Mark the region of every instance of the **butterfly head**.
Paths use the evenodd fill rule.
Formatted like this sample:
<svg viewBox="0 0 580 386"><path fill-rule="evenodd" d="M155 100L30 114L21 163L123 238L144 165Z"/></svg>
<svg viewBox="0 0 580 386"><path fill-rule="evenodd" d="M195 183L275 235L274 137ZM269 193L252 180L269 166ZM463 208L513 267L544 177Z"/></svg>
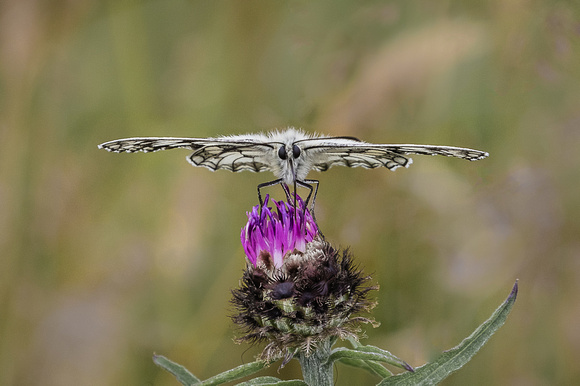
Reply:
<svg viewBox="0 0 580 386"><path fill-rule="evenodd" d="M281 160L288 160L290 154L292 158L297 159L299 158L301 153L301 149L296 144L292 144L290 148L290 145L281 145L278 151L278 155Z"/></svg>
<svg viewBox="0 0 580 386"><path fill-rule="evenodd" d="M301 149L298 145L291 143L293 144L281 144L278 150L277 155L281 162L283 172L282 173L282 177L285 183L289 184L295 181L297 176L296 175L299 160L302 153Z"/></svg>

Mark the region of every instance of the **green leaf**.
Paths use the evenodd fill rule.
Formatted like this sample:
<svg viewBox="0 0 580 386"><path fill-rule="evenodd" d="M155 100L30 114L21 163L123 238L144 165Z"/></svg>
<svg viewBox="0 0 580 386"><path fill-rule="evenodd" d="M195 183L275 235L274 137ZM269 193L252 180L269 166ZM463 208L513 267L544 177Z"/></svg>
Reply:
<svg viewBox="0 0 580 386"><path fill-rule="evenodd" d="M268 362L260 360L239 366L233 369L225 371L202 382L184 367L171 361L165 357L160 355L154 355L153 359L156 364L174 375L181 384L189 386L192 385L218 385L248 376L262 369L268 365ZM280 381L277 378L271 377L275 380Z"/></svg>
<svg viewBox="0 0 580 386"><path fill-rule="evenodd" d="M251 386L255 385L264 386L303 386L308 385L304 381L300 380L281 380L275 377L267 376L255 378L246 382L240 383L236 386Z"/></svg>
<svg viewBox="0 0 580 386"><path fill-rule="evenodd" d="M518 288L517 280L510 294L504 303L493 313L491 317L476 329L469 337L464 340L456 347L443 353L437 360L415 369L415 373L406 373L390 377L385 379L378 384L381 386L388 386L435 385L460 368L468 362L478 351L505 322L512 308L517 296Z"/></svg>
<svg viewBox="0 0 580 386"><path fill-rule="evenodd" d="M189 386L192 385L200 385L201 381L187 370L186 368L181 365L175 363L163 356L154 354L153 359L154 363L169 372L174 375L181 384Z"/></svg>
<svg viewBox="0 0 580 386"><path fill-rule="evenodd" d="M229 382L248 376L257 372L266 367L269 363L262 360L258 360L253 362L246 364L241 365L237 367L226 371L210 378L202 382L203 385L219 385L224 383Z"/></svg>
<svg viewBox="0 0 580 386"><path fill-rule="evenodd" d="M390 371L377 362L346 358L343 358L339 360L340 363L354 367L358 367L376 375L382 378L386 378L392 375Z"/></svg>
<svg viewBox="0 0 580 386"><path fill-rule="evenodd" d="M354 350L350 350L342 348L335 349L332 351L338 353L334 356L330 356L329 360L337 360L341 363L351 366L361 368L384 378L391 376L391 372L379 363L377 361L385 362L410 371L414 370L412 366L409 365L389 352L374 346L367 346L360 344L356 339L348 339L354 348ZM364 355L369 353L376 354L372 356Z"/></svg>
<svg viewBox="0 0 580 386"><path fill-rule="evenodd" d="M376 353L363 352L351 349L341 347L336 349L335 349L329 358L329 362L333 362L338 360L351 359L355 359L377 361L384 361L385 357L383 355Z"/></svg>
<svg viewBox="0 0 580 386"><path fill-rule="evenodd" d="M329 361L348 359L384 362L411 371L415 370L409 365L389 352L373 346L359 346L354 349L349 349L341 347L334 349L329 357Z"/></svg>
<svg viewBox="0 0 580 386"><path fill-rule="evenodd" d="M384 359L380 360L383 362L388 363L394 366L410 371L414 371L413 367L404 361L395 356L388 351L382 349L374 346L368 345L360 345L354 349L361 352L373 353L381 355Z"/></svg>
<svg viewBox="0 0 580 386"><path fill-rule="evenodd" d="M239 383L238 382L237 386L243 386L262 385L269 385L276 384L281 381L280 379L275 377L269 376L265 376L261 377L255 378L245 382Z"/></svg>
<svg viewBox="0 0 580 386"><path fill-rule="evenodd" d="M379 363L372 361L367 361L355 359L342 358L339 362L347 365L360 368L384 378L391 376L392 372L387 369ZM347 339L355 349L359 348L364 346L356 339L351 337Z"/></svg>

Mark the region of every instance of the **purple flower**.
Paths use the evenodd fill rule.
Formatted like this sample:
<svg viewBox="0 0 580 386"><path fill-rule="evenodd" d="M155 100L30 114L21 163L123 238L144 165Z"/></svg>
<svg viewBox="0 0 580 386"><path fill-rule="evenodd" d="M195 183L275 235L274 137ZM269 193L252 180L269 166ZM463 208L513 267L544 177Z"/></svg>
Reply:
<svg viewBox="0 0 580 386"><path fill-rule="evenodd" d="M307 243L311 242L318 233L318 229L310 212L305 208L303 200L296 195L297 208L284 201L276 201L272 199L276 209L268 207L269 196L268 194L260 213L259 206L254 206L251 212L247 212L248 221L241 231L241 241L248 259L255 267L260 263L272 262L276 269L283 265L285 255L296 250L304 253Z"/></svg>

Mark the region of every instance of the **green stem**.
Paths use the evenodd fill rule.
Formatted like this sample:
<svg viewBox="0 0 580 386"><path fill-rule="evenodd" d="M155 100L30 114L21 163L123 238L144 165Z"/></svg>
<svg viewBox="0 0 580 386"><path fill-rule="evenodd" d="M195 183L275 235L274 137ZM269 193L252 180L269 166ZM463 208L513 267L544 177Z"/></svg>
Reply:
<svg viewBox="0 0 580 386"><path fill-rule="evenodd" d="M330 354L331 342L328 340L319 344L314 352L307 356L303 351L298 354L298 359L301 365L304 381L310 386L333 386L333 363L328 361Z"/></svg>

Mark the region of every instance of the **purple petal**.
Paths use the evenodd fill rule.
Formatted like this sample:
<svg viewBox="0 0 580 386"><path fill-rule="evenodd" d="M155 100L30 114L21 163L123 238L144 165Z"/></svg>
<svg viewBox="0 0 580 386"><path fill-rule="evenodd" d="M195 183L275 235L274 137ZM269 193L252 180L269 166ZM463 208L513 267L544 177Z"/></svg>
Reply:
<svg viewBox="0 0 580 386"><path fill-rule="evenodd" d="M300 197L296 196L297 209L291 204L284 201L277 201L272 199L273 206L269 207L270 198L268 194L261 209L257 206L253 207L251 212L247 212L248 220L246 226L242 228L241 241L248 260L255 266L257 262L257 257L263 252L269 253L272 257L274 264L278 268L282 266L285 255L295 249L304 252L307 243L313 240L318 232L317 227L310 212L306 209L303 201Z"/></svg>

